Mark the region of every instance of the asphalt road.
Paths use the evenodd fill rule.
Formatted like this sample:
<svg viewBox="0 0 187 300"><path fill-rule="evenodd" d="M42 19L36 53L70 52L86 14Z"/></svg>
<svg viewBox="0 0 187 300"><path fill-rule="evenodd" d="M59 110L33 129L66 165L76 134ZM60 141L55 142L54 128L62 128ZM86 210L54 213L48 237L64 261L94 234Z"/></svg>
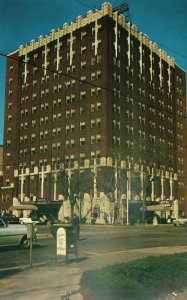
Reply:
<svg viewBox="0 0 187 300"><path fill-rule="evenodd" d="M161 227L147 226L131 226L127 227L115 226L99 226L95 225L89 226L83 225L81 228L81 235L79 243L79 257L88 258L97 255L101 255L123 251L127 251L129 250L155 247L182 246L187 246L187 228L183 227L177 227L165 226ZM50 234L48 226L38 226L38 232L39 236L37 244L34 244L33 248L32 259L33 264L42 264L51 263L56 261L56 241ZM4 248L0 248L0 270L24 266L29 264L30 260L30 254L28 250L20 250L16 247L6 247Z"/></svg>

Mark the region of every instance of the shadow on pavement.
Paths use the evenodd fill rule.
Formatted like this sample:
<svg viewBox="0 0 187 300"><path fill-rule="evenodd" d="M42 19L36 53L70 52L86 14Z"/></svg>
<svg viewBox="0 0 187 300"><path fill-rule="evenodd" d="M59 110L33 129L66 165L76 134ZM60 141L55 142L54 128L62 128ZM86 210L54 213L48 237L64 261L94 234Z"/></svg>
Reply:
<svg viewBox="0 0 187 300"><path fill-rule="evenodd" d="M19 249L19 247L17 246L5 246L0 248L0 254L2 252L6 252L8 248L9 251L14 251Z"/></svg>
<svg viewBox="0 0 187 300"><path fill-rule="evenodd" d="M80 238L79 241L83 241L89 239L87 238Z"/></svg>
<svg viewBox="0 0 187 300"><path fill-rule="evenodd" d="M79 263L80 262L88 259L88 257L78 257L77 261L76 262L76 258L68 258L68 264L75 263L75 262Z"/></svg>
<svg viewBox="0 0 187 300"><path fill-rule="evenodd" d="M13 275L15 275L23 271L22 269L12 269L10 270L0 270L0 280L2 278L9 277Z"/></svg>

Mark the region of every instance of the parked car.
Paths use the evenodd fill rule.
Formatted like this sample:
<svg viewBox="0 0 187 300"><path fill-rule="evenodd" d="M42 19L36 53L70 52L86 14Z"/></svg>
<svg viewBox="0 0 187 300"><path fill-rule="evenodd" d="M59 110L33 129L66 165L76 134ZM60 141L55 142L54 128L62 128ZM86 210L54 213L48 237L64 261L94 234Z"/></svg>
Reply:
<svg viewBox="0 0 187 300"><path fill-rule="evenodd" d="M31 223L33 222L31 218L29 217L20 217L19 220L20 224L24 224Z"/></svg>
<svg viewBox="0 0 187 300"><path fill-rule="evenodd" d="M27 227L26 225L16 224L7 224L2 220L4 219L0 219L0 247L5 246L18 246L22 249L28 249L30 246L30 239L27 238ZM36 241L36 236L37 230L34 226L33 235L33 241Z"/></svg>
<svg viewBox="0 0 187 300"><path fill-rule="evenodd" d="M181 218L173 220L174 227L175 226L183 226L187 227L187 218L183 217L184 218Z"/></svg>
<svg viewBox="0 0 187 300"><path fill-rule="evenodd" d="M18 224L19 222L19 218L14 215L7 213L3 213L5 214L0 215L0 218L4 220L5 223L14 224Z"/></svg>

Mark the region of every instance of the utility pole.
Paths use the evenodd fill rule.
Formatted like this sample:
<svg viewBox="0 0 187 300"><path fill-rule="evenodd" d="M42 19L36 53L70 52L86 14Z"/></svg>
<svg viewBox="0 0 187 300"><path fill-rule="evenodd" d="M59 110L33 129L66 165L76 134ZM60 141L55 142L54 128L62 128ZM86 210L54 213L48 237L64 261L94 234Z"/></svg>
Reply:
<svg viewBox="0 0 187 300"><path fill-rule="evenodd" d="M173 182L172 173L170 173L170 180L169 178L170 184L170 200L173 200Z"/></svg>
<svg viewBox="0 0 187 300"><path fill-rule="evenodd" d="M56 200L57 192L57 170L56 165L55 163L54 177L54 197L53 195L54 199L55 200Z"/></svg>
<svg viewBox="0 0 187 300"><path fill-rule="evenodd" d="M131 198L131 171L130 167L131 169L131 165L129 162L129 169L127 171L127 203L126 212L127 226L129 225L129 201Z"/></svg>
<svg viewBox="0 0 187 300"><path fill-rule="evenodd" d="M23 202L23 192L24 178L24 171L22 168L21 175L21 202Z"/></svg>
<svg viewBox="0 0 187 300"><path fill-rule="evenodd" d="M97 197L97 186L96 182L97 174L97 170L96 159L94 159L94 199L98 198Z"/></svg>
<svg viewBox="0 0 187 300"><path fill-rule="evenodd" d="M145 202L144 187L144 172L143 174L144 168L142 164L141 169L141 176L140 174L141 180L141 192L142 208L142 218L144 224L145 222L145 211L146 207Z"/></svg>
<svg viewBox="0 0 187 300"><path fill-rule="evenodd" d="M163 169L161 172L161 200L164 200L164 180Z"/></svg>
<svg viewBox="0 0 187 300"><path fill-rule="evenodd" d="M151 200L154 201L154 179L153 181L154 177L154 168L152 168L152 172L151 183Z"/></svg>
<svg viewBox="0 0 187 300"><path fill-rule="evenodd" d="M43 198L44 192L44 166L42 166L42 170L41 179L41 198Z"/></svg>

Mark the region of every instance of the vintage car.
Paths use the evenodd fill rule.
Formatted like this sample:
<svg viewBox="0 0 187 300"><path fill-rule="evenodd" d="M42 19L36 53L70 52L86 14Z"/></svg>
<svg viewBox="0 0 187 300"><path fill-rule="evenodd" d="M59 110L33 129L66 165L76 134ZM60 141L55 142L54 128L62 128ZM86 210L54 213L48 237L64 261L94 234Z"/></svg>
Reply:
<svg viewBox="0 0 187 300"><path fill-rule="evenodd" d="M16 224L6 224L1 218L0 221L0 247L5 246L18 246L22 249L28 249L30 246L30 240L31 239L27 238L27 227L26 225ZM36 239L36 236L37 230L34 226L33 229L33 241L37 240Z"/></svg>
<svg viewBox="0 0 187 300"><path fill-rule="evenodd" d="M21 224L23 224L32 223L32 219L29 217L23 217L19 218L20 225Z"/></svg>
<svg viewBox="0 0 187 300"><path fill-rule="evenodd" d="M187 227L187 218L183 217L181 217L181 218L173 220L173 225L176 226L182 226Z"/></svg>
<svg viewBox="0 0 187 300"><path fill-rule="evenodd" d="M3 213L5 214L0 215L0 218L4 220L3 221L7 224L7 223L12 224L19 224L19 218L14 215L7 213Z"/></svg>

